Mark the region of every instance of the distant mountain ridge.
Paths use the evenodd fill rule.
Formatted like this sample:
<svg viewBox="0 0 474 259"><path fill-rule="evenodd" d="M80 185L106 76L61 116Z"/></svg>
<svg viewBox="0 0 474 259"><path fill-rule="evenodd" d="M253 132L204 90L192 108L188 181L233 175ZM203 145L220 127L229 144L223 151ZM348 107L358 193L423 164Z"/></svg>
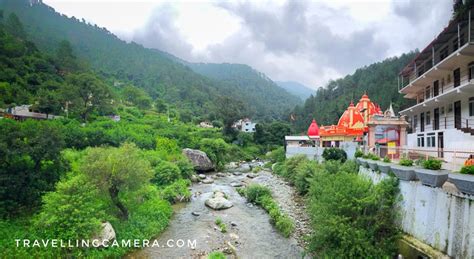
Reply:
<svg viewBox="0 0 474 259"><path fill-rule="evenodd" d="M310 96L315 94L316 90L309 88L309 87L297 82L293 81L275 81L276 84L287 91L288 92L298 97L304 101L305 100L310 97Z"/></svg>
<svg viewBox="0 0 474 259"><path fill-rule="evenodd" d="M216 110L215 105L220 96L227 96L241 101L252 110L257 117L275 119L279 118L286 112L294 108L300 101L292 95L284 91L271 81L266 80L263 74L249 67L245 69L239 65L229 65L238 69L229 74L228 65L223 69L219 69L219 65L208 67L225 74L219 75L201 67L206 65L190 65L180 62L170 54L159 50L145 48L133 42L128 43L120 39L106 29L85 22L74 17L70 18L57 12L49 6L38 1L33 2L26 0L0 0L0 10L4 10L4 17L13 12L19 17L32 41L42 50L53 54L61 41L66 40L70 42L76 55L90 65L92 69L105 75L126 82L130 82L148 92L152 98L160 98L180 108L202 117L210 116L211 111Z"/></svg>

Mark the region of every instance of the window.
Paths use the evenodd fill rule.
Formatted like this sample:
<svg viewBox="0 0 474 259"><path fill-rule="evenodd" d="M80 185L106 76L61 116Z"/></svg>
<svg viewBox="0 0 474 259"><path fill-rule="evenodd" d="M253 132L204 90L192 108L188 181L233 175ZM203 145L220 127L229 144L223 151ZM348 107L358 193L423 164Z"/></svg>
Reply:
<svg viewBox="0 0 474 259"><path fill-rule="evenodd" d="M458 68L453 71L453 75L454 87L458 87L460 84L460 68Z"/></svg>
<svg viewBox="0 0 474 259"><path fill-rule="evenodd" d="M453 110L453 105L451 102L448 106L448 113L451 113Z"/></svg>
<svg viewBox="0 0 474 259"><path fill-rule="evenodd" d="M470 97L469 100L469 116L474 116L474 97Z"/></svg>
<svg viewBox="0 0 474 259"><path fill-rule="evenodd" d="M417 115L414 115L413 118L413 129L416 129L417 125L417 121L418 123L417 118L418 118Z"/></svg>
<svg viewBox="0 0 474 259"><path fill-rule="evenodd" d="M418 136L417 134L417 146L420 147L424 147L424 136L423 134L419 134Z"/></svg>
<svg viewBox="0 0 474 259"><path fill-rule="evenodd" d="M427 112L426 113L426 125L430 125L431 122L430 117L430 113L432 112L429 111Z"/></svg>
<svg viewBox="0 0 474 259"><path fill-rule="evenodd" d="M434 133L431 133L427 135L427 147L435 147L436 145L435 141L435 137Z"/></svg>
<svg viewBox="0 0 474 259"><path fill-rule="evenodd" d="M469 80L474 79L474 62L470 62L472 63L469 63L468 67L469 79Z"/></svg>
<svg viewBox="0 0 474 259"><path fill-rule="evenodd" d="M427 101L430 97L430 91L431 93L429 85L428 87L426 87L425 94L425 98Z"/></svg>
<svg viewBox="0 0 474 259"><path fill-rule="evenodd" d="M445 84L444 76L441 80L441 93L443 93Z"/></svg>
<svg viewBox="0 0 474 259"><path fill-rule="evenodd" d="M440 108L440 114L443 115L444 115L445 111L445 107L444 106Z"/></svg>

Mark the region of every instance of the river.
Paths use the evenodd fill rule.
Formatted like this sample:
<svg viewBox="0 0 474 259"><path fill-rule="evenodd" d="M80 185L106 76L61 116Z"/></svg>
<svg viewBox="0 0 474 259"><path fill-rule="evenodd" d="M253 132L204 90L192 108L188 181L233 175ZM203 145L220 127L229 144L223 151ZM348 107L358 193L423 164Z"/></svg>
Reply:
<svg viewBox="0 0 474 259"><path fill-rule="evenodd" d="M245 173L238 175L228 172L219 174L213 173L206 174L207 178L211 178L215 182L208 184L196 183L191 186L192 198L190 202L174 205L174 214L167 229L156 240L161 247L147 247L129 254L126 258L207 258L207 254L213 251L234 251L233 254L227 254L228 258L301 258L303 253L302 245L303 241L302 236L307 230L307 218L298 202L292 202L293 190L284 181L267 171L260 171L255 178L251 179ZM245 185L254 182L269 186L272 190L274 197L281 204L282 210L288 213L296 221L296 231L289 239L280 235L270 223L268 214L262 209L249 203L237 193L236 189L229 184L239 182ZM228 209L216 211L205 206L204 202L217 190L225 193L234 206ZM222 233L214 222L218 217L227 225L227 233ZM179 240L184 240L184 247L177 247L177 243L182 244Z"/></svg>

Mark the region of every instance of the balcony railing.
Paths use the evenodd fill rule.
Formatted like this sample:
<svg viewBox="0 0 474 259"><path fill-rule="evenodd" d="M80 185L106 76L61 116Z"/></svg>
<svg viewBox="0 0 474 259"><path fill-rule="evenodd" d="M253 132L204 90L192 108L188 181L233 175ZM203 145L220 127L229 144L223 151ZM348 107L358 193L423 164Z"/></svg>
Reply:
<svg viewBox="0 0 474 259"><path fill-rule="evenodd" d="M419 125L420 121L418 121L418 124L414 131L413 129L408 133L421 133L430 131L448 129L452 129L456 128L462 130L460 129L465 129L465 133L469 133L466 129L472 129L474 135L474 117L461 117L456 119L454 116L449 116L447 117L440 117L438 121L434 119L430 120L431 124L424 125L423 131L420 129L423 128Z"/></svg>

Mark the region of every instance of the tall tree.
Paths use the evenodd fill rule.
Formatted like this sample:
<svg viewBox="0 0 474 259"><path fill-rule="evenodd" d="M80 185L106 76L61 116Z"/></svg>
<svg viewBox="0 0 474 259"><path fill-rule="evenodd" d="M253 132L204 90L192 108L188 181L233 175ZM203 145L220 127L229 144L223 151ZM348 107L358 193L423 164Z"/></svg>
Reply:
<svg viewBox="0 0 474 259"><path fill-rule="evenodd" d="M230 134L233 132L232 127L233 123L242 118L248 115L247 110L243 102L229 97L224 96L219 98L217 105L217 110L216 112L225 125L223 129L225 134Z"/></svg>
<svg viewBox="0 0 474 259"><path fill-rule="evenodd" d="M125 144L119 148L97 148L89 149L83 165L81 169L88 177L93 184L101 191L109 195L110 199L118 210L118 214L121 219L128 219L128 210L121 198L122 193L135 191L149 182L153 176L153 172L148 161L143 159L139 149L133 144Z"/></svg>
<svg viewBox="0 0 474 259"><path fill-rule="evenodd" d="M67 83L64 90L65 100L72 105L69 105L73 113L77 113L81 117L83 121L87 121L90 114L95 112L102 113L111 107L112 97L109 87L102 81L94 75L86 73L82 73L80 74L72 74L67 77Z"/></svg>

